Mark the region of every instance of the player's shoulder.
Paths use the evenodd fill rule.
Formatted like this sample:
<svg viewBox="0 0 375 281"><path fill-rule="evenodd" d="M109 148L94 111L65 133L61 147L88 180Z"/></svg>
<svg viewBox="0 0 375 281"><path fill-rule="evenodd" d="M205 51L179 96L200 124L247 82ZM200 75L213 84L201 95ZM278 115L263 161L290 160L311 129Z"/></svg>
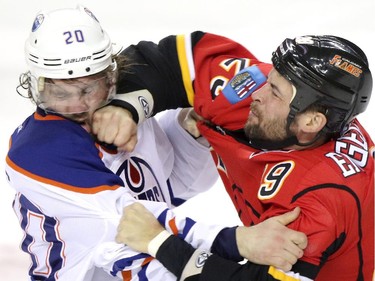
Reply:
<svg viewBox="0 0 375 281"><path fill-rule="evenodd" d="M58 163L70 159L86 158L92 155L97 157L98 151L91 136L78 124L58 116L48 115L43 116L35 113L16 129L12 136L10 148L7 156L17 165L21 166L27 170L35 170L35 167L47 166L51 167ZM43 159L42 163L39 159Z"/></svg>
<svg viewBox="0 0 375 281"><path fill-rule="evenodd" d="M83 145L88 142L93 144L93 140L91 136L81 125L77 123L57 115L41 115L36 112L25 126L20 128L17 134L22 134L23 141L36 148L41 147L55 147L57 151L59 146L70 146Z"/></svg>
<svg viewBox="0 0 375 281"><path fill-rule="evenodd" d="M350 155L350 150L347 146L345 152L337 149L341 146L336 143L340 140L332 140L324 145L315 149L303 151L296 151L291 153L288 159L292 164L294 168L292 175L293 178L298 178L298 189L318 189L318 187L322 189L327 188L333 188L338 192L345 190L359 191L364 188L360 186L368 186L371 175L374 173L373 165L373 161L369 161L369 155L368 151L362 151L362 156L358 151L354 154ZM336 192L330 192L333 194Z"/></svg>

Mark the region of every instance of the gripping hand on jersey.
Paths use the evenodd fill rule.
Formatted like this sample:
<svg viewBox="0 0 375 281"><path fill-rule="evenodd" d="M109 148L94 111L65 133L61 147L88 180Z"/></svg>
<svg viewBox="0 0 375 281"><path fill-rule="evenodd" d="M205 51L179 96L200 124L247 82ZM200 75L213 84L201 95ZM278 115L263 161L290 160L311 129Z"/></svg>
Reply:
<svg viewBox="0 0 375 281"><path fill-rule="evenodd" d="M290 223L298 217L301 209L297 208L292 211L269 219L257 225L249 227L238 227L236 231L237 244L241 255L252 262L267 265L272 265L288 272L294 263L303 255L303 250L307 245L307 237L302 233L287 228L286 225ZM149 253L149 243L164 230L152 213L139 203L135 203L126 207L117 230L116 242L120 243L124 243L136 250L142 252Z"/></svg>
<svg viewBox="0 0 375 281"><path fill-rule="evenodd" d="M285 227L300 215L300 208L298 207L294 209L294 210L281 215L270 218L256 225L249 227L238 227L236 230L237 245L241 255L254 263L266 265L272 265L285 271L289 271L299 258L303 257L303 251L307 246L307 238L305 234Z"/></svg>
<svg viewBox="0 0 375 281"><path fill-rule="evenodd" d="M119 225L117 229L116 242L126 244L135 250L144 253L148 253L148 245L151 240L156 237L156 236L165 229L160 224L153 214L146 209L141 203L136 202L124 208L123 213Z"/></svg>
<svg viewBox="0 0 375 281"><path fill-rule="evenodd" d="M99 141L109 144L115 145L119 151L125 151L129 152L133 151L137 142L137 124L133 120L131 113L127 110L120 107L112 106L106 106L99 109L94 113L92 123L92 133L96 136Z"/></svg>

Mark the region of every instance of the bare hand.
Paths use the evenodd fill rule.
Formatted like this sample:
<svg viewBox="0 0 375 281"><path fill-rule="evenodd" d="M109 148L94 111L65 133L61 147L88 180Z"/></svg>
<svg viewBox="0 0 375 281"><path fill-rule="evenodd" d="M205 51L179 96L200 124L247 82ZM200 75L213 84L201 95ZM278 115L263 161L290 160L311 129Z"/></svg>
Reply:
<svg viewBox="0 0 375 281"><path fill-rule="evenodd" d="M124 212L117 230L116 242L126 244L135 250L140 252L147 253L148 249L148 245L151 240L164 230L164 229L157 220L152 213L145 208L141 203L136 202L124 208Z"/></svg>
<svg viewBox="0 0 375 281"><path fill-rule="evenodd" d="M96 136L99 141L115 145L119 151L125 151L129 152L133 151L137 142L137 124L133 121L131 113L127 110L120 107L114 106L106 106L101 108L94 113L92 123L92 131Z"/></svg>
<svg viewBox="0 0 375 281"><path fill-rule="evenodd" d="M272 265L285 271L289 271L291 269L292 265L296 263L297 259L303 256L303 249L305 249L307 245L307 238L305 234L300 232L295 231L286 227L290 223L296 219L300 213L300 208L298 207L292 211L279 216L270 218L259 224L249 227L238 227L236 233L237 243L240 254L252 262L259 264Z"/></svg>

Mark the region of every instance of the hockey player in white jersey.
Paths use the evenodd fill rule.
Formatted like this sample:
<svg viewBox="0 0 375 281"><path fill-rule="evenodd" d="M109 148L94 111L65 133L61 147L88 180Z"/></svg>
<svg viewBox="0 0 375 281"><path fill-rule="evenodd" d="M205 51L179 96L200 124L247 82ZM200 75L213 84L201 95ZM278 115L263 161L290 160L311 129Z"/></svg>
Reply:
<svg viewBox="0 0 375 281"><path fill-rule="evenodd" d="M31 34L26 43L26 54L30 72L25 76L32 98L37 105L37 111L18 127L11 140L6 169L10 184L17 190L14 208L26 235L21 248L31 255L32 264L29 273L32 280L46 279L51 280L90 280L90 269L95 266L105 268L114 275L119 272L134 268L141 269L142 257L112 242L123 207L134 201L133 197L168 203L163 205L146 204L163 216L166 224L171 217L165 208L181 202L199 190L195 182L202 188L212 186L217 174L211 162L208 149L197 142L179 125L176 118L179 111L168 112L160 123L166 127L164 132L154 118L146 121L138 130L139 142L133 153L118 152L115 148L96 143L90 133L89 122L94 110L110 102L115 95L117 72L122 66L112 59L112 48L110 40L90 11L82 7L77 9L61 10L46 14L40 13L35 20ZM176 221L176 229L188 231L195 223ZM173 145L166 134L172 130L174 142L183 142L184 146ZM182 165L179 155L184 155L192 165ZM214 238L217 233L217 228L212 233ZM148 273L145 269L143 274L147 277Z"/></svg>
<svg viewBox="0 0 375 281"><path fill-rule="evenodd" d="M138 143L133 152L124 152L96 140L95 135L101 140L107 140L108 132L103 134L108 117L105 113L108 108L123 118L130 117L129 113L116 105L124 106L123 101L115 99L118 72L123 70L125 61L112 56L112 46L108 35L104 32L95 16L86 8L80 6L75 9L63 9L37 15L25 46L26 58L30 71L22 76L22 86L28 88L28 95L37 105L36 111L17 128L10 139L10 147L6 160L6 172L9 183L16 191L13 207L25 234L21 247L31 258L29 280L98 280L97 274L108 280L175 280L175 276L145 254L134 252L125 246L115 243L116 229L124 207L138 199L155 214L166 229L186 240L194 246L220 251L224 247L226 235L235 235L235 231L219 226L205 226L190 219L177 217L167 208L178 205L198 193L208 188L216 181L217 173L211 159L209 149L195 140L180 125L177 114L186 114L186 110L168 111L159 122L152 118L142 123L138 129ZM148 116L147 105L140 101L141 106L133 115L138 120ZM305 238L302 234L290 231L293 240ZM123 143L115 135L108 134L115 144ZM232 258L240 258L235 244ZM123 145L131 150L135 143L134 134L129 146ZM95 113L100 108L109 104L113 105Z"/></svg>

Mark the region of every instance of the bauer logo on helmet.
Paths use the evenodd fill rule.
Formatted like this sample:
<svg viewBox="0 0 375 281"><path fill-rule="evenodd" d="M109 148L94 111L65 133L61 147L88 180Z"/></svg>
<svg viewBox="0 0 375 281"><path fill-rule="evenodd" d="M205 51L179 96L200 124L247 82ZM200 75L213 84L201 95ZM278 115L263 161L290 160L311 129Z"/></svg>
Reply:
<svg viewBox="0 0 375 281"><path fill-rule="evenodd" d="M72 63L83 62L91 59L91 56L86 56L78 58L73 58L64 60L64 64L68 64Z"/></svg>

